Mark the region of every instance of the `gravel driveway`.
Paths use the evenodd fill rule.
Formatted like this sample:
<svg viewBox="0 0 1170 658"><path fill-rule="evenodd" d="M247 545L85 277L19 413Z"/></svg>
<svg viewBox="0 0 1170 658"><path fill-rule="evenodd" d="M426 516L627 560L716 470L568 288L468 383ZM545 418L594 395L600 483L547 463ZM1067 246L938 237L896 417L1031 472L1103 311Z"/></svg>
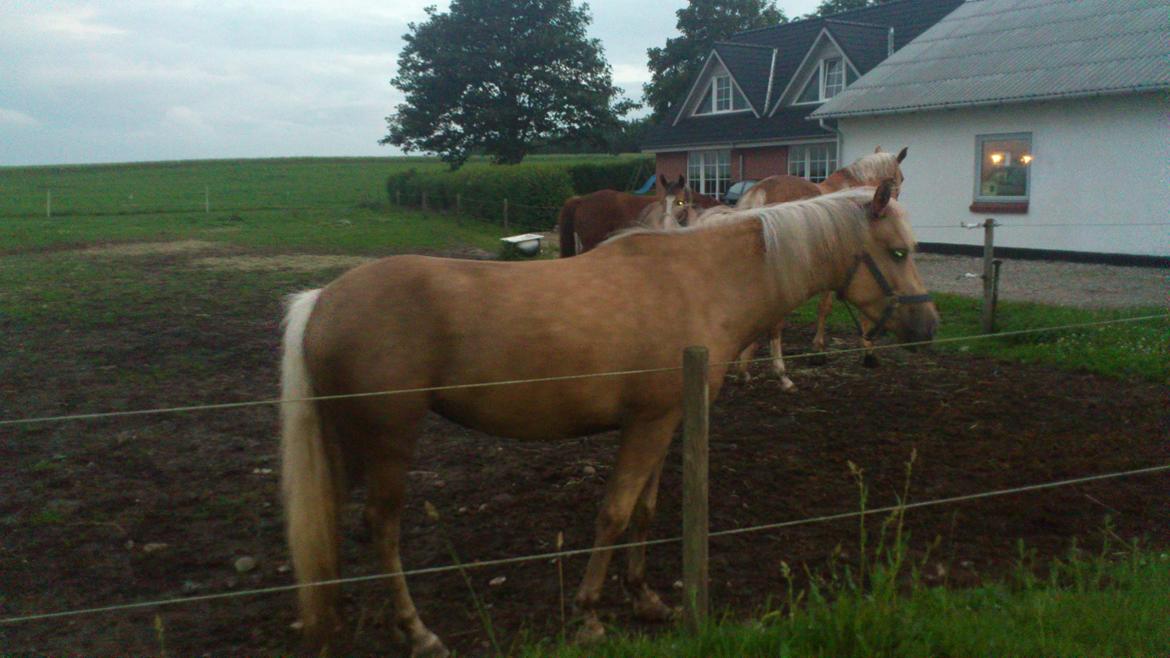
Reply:
<svg viewBox="0 0 1170 658"><path fill-rule="evenodd" d="M1120 308L1138 306L1170 307L1170 268L1133 267L1048 261L1004 259L1001 268L999 294L1000 300L1027 301L1088 308ZM982 296L982 280L977 277L964 277L966 273L981 274L982 258L923 253L914 258L929 290L978 297Z"/></svg>

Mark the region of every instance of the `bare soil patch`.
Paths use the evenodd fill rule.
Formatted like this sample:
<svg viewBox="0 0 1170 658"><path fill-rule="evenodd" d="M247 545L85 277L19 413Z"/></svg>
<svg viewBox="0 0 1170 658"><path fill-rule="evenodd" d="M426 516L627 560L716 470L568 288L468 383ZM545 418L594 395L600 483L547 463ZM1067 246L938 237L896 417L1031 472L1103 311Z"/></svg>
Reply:
<svg viewBox="0 0 1170 658"><path fill-rule="evenodd" d="M204 257L193 259L190 263L192 267L229 271L267 271L278 270L311 271L339 268L350 268L374 260L368 257L336 255L318 255L300 254L297 255L261 256L253 255Z"/></svg>
<svg viewBox="0 0 1170 658"><path fill-rule="evenodd" d="M845 356L818 368L792 362L800 393L782 394L773 378L728 385L711 412L711 529L718 530L855 510L859 504L846 460L864 467L875 507L894 502L911 449L919 452L911 486L912 500L923 500L1170 462L1170 403L1166 387L960 355L888 352L874 371ZM261 408L0 429L0 615L7 616L289 584L278 494L275 408ZM276 393L278 301L274 295L268 305L204 317L186 308L152 322L80 332L61 326L25 326L0 320L4 344L20 348L0 350L0 395L22 403L0 410L2 417L48 414L71 408L142 408L163 401L215 401L272 398ZM557 532L564 532L567 547L587 547L617 445L614 434L543 444L497 439L433 418L427 421L417 456L404 532L407 569L449 564L452 548L463 562L551 551ZM1157 545L1170 545L1168 476L1158 474L909 512L908 523L917 560L937 537L928 572L933 581L961 587L1012 569L1020 539L1043 556L1061 554L1075 537L1093 547L1107 521L1121 537L1145 536ZM845 561L856 561L857 523L842 521L714 540L710 551L714 606L746 617L783 593L780 561L820 571L838 546ZM167 651L176 655L289 653L298 650L292 594L283 593L158 608ZM156 654L163 651L152 608L0 626L0 644L7 652L42 654ZM561 630L556 564L544 561L468 572L502 642L554 636ZM425 621L463 655L485 655L487 636L459 573L414 577L410 583ZM385 585L376 582L346 587L345 603L356 654L406 655L390 641ZM168 351L195 349L226 356L212 377L152 373L133 389L110 384L109 368L135 368ZM666 468L654 538L680 535L681 462L676 441ZM352 509L343 543L347 576L380 572ZM670 585L682 574L678 547L650 548L650 582L676 605L680 598ZM614 580L604 599L608 622L637 628ZM570 602L585 560L565 560L566 597ZM795 353L811 339L808 327L795 327L784 336ZM431 501L444 515L437 525L422 514L423 501ZM242 555L256 558L257 568L240 574L233 565ZM611 574L621 574L624 560L616 559Z"/></svg>
<svg viewBox="0 0 1170 658"><path fill-rule="evenodd" d="M183 241L122 243L92 247L76 250L75 253L90 256L115 257L176 255L205 251L220 250L225 246L220 243L196 240L185 240Z"/></svg>

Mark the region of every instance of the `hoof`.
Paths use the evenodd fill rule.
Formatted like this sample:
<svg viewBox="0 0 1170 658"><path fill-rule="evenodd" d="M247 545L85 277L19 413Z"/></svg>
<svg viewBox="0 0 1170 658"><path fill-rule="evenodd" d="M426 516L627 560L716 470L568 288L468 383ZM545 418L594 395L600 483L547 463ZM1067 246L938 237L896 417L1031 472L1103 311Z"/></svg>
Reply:
<svg viewBox="0 0 1170 658"><path fill-rule="evenodd" d="M820 350L819 350L808 358L808 362L813 365L824 365L828 363L828 357Z"/></svg>
<svg viewBox="0 0 1170 658"><path fill-rule="evenodd" d="M606 633L605 629L595 614L590 614L582 621L582 625L575 635L575 642L579 644L593 644L603 640Z"/></svg>
<svg viewBox="0 0 1170 658"><path fill-rule="evenodd" d="M439 637L432 632L428 632L425 636L412 643L411 658L447 658L451 654Z"/></svg>
<svg viewBox="0 0 1170 658"><path fill-rule="evenodd" d="M634 599L633 606L634 615L638 620L654 622L669 622L676 618L675 610L663 603L659 596L654 591L646 590L643 594Z"/></svg>
<svg viewBox="0 0 1170 658"><path fill-rule="evenodd" d="M797 388L793 382L785 375L780 375L780 386L782 391L788 393L793 393L797 392Z"/></svg>
<svg viewBox="0 0 1170 658"><path fill-rule="evenodd" d="M862 365L867 368L875 368L879 366L879 362L876 356L872 353L868 353L864 355L862 361Z"/></svg>

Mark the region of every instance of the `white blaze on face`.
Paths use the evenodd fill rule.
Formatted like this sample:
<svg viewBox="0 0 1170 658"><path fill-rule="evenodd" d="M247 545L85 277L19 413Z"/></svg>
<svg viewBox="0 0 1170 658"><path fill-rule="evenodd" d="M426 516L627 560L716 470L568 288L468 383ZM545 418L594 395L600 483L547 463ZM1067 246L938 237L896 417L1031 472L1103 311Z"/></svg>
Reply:
<svg viewBox="0 0 1170 658"><path fill-rule="evenodd" d="M673 194L668 194L663 198L662 205L663 203L662 215L657 220L662 228L676 228L680 226L679 222L677 221L675 208L677 207L677 196Z"/></svg>

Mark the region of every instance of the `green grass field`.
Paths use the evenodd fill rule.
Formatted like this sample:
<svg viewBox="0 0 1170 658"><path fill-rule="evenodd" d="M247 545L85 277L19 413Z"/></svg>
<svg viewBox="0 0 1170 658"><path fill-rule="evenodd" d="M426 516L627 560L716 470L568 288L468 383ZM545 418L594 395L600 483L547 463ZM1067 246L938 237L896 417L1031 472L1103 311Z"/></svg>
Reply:
<svg viewBox="0 0 1170 658"><path fill-rule="evenodd" d="M676 632L657 637L621 636L600 645L584 647L549 642L529 648L521 655L566 658L628 658L652 656L687 658L736 658L752 656L918 657L941 656L1166 656L1170 651L1170 556L1163 552L1135 551L1109 559L1082 556L1055 564L1043 580L1023 571L1015 579L960 591L917 584L901 592L877 592L847 587L824 589L797 608L761 615L761 621L712 623L697 634Z"/></svg>
<svg viewBox="0 0 1170 658"><path fill-rule="evenodd" d="M410 169L440 171L447 166L436 158L412 157L310 158L181 161L68 166L0 167L0 217L45 217L48 204L54 217L204 212L208 205L213 213L292 208L348 207L385 201L385 185L388 175ZM639 156L577 155L527 157L526 162L578 163Z"/></svg>

